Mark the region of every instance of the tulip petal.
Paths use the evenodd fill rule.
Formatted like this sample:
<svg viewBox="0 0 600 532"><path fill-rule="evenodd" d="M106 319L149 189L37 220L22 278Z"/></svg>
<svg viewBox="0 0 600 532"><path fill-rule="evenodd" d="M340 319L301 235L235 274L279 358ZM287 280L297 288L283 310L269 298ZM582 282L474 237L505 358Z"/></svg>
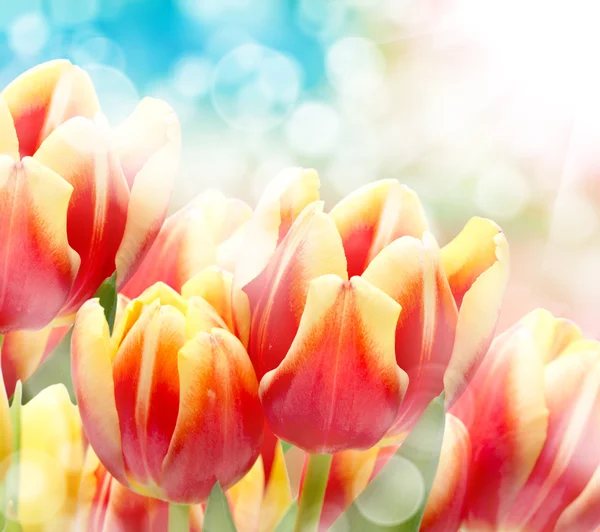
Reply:
<svg viewBox="0 0 600 532"><path fill-rule="evenodd" d="M543 448L547 433L548 419L544 387L543 361L530 332L520 324L496 339L467 389L449 412L459 418L468 430L472 445L472 458L470 466L467 493L468 504L465 510L466 523L475 526L483 521L497 527L532 471ZM490 476L490 471L498 472Z"/></svg>
<svg viewBox="0 0 600 532"><path fill-rule="evenodd" d="M277 436L309 452L316 453L330 453L353 448L366 449L377 443L389 428L396 415L408 383L407 375L396 365L394 350L394 333L400 307L394 300L359 277L346 281L334 275L326 275L312 281L297 335L286 356L278 367L263 377L259 391L269 426Z"/></svg>
<svg viewBox="0 0 600 532"><path fill-rule="evenodd" d="M271 532L281 520L285 514L292 502L292 497L289 478L281 443L277 442L275 446L273 458L268 479L268 483L265 490L260 511L259 528L259 532Z"/></svg>
<svg viewBox="0 0 600 532"><path fill-rule="evenodd" d="M555 530L558 532L569 532L575 530L597 530L600 525L600 468L597 468L592 477L584 489L580 494L566 509L561 515L557 523Z"/></svg>
<svg viewBox="0 0 600 532"><path fill-rule="evenodd" d="M184 284L181 290L182 296L186 298L197 296L207 301L216 311L223 320L228 329L232 332L247 346L250 326L250 312L248 296L241 290L233 288L233 275L229 272L223 270L218 267L214 266L203 270Z"/></svg>
<svg viewBox="0 0 600 532"><path fill-rule="evenodd" d="M338 518L350 505L368 484L379 452L379 447L374 447L365 451L348 450L335 453L331 463L319 526L320 530L328 530Z"/></svg>
<svg viewBox="0 0 600 532"><path fill-rule="evenodd" d="M115 397L115 389L112 373L112 359L114 354L111 350L110 335L104 312L97 299L92 299L85 303L78 312L73 332L71 347L73 383L85 433L92 447L110 473L122 483L128 485L124 464L118 415Z"/></svg>
<svg viewBox="0 0 600 532"><path fill-rule="evenodd" d="M161 484L167 498L181 502L200 502L208 497L213 486L217 481L226 489L242 478L258 458L262 437L263 418L257 392L258 384L248 356L241 343L228 331L214 328L210 333L201 333L187 343L179 352L178 360L181 392L178 419L168 452L163 463L163 473Z"/></svg>
<svg viewBox="0 0 600 532"><path fill-rule="evenodd" d="M227 198L218 191L210 190L202 194L167 219L150 250L132 277L124 287L122 291L131 297L137 297L145 288L158 281L162 281L177 291L181 290L183 284L196 274L207 267L218 263L219 247L221 243L231 237L251 215L250 208L243 202Z"/></svg>
<svg viewBox="0 0 600 532"><path fill-rule="evenodd" d="M160 306L156 301L143 310L141 315L124 338L114 359L113 368L115 396L118 410L126 468L139 483L154 481L159 486L163 460L167 452L176 423L179 406L179 378L177 366L177 354L187 340L185 316L177 309L168 305Z"/></svg>
<svg viewBox="0 0 600 532"><path fill-rule="evenodd" d="M459 309L464 296L479 276L497 262L497 235L502 234L501 229L491 220L475 217L470 219L461 232L448 244L442 250L442 262Z"/></svg>
<svg viewBox="0 0 600 532"><path fill-rule="evenodd" d="M546 399L549 411L548 432L545 445L527 482L505 522L522 526L527 530L554 530L562 511L580 495L600 464L600 456L597 451L600 444L600 343L593 352L586 350L556 359L547 366L545 372Z"/></svg>
<svg viewBox="0 0 600 532"><path fill-rule="evenodd" d="M75 116L93 118L99 110L99 103L89 76L84 71L65 60L58 60L45 63L25 72L6 87L2 94L11 112L19 141L20 157L32 156L48 135L62 123Z"/></svg>
<svg viewBox="0 0 600 532"><path fill-rule="evenodd" d="M115 256L125 229L129 192L117 160L109 145L109 134L102 126L84 118L74 118L57 128L41 145L34 158L42 164L56 172L72 185L74 190L69 206L67 224L69 242L81 258L81 266L70 296L61 315L69 315L78 309L82 302L90 298L104 280L115 271Z"/></svg>
<svg viewBox="0 0 600 532"><path fill-rule="evenodd" d="M1 348L1 359L2 373L7 394L12 397L18 379L23 382L29 378L38 367L43 358L51 331L51 327L47 327L38 331L16 331L8 333L4 337Z"/></svg>
<svg viewBox="0 0 600 532"><path fill-rule="evenodd" d="M560 318L556 318L548 311L544 309L536 309L522 319L521 323L532 331L535 340L538 345L539 352L543 355L546 364L559 357L569 348L583 339L582 333L578 326L569 320Z"/></svg>
<svg viewBox="0 0 600 532"><path fill-rule="evenodd" d="M282 241L296 219L307 205L319 199L319 193L320 181L315 171L298 168L290 168L283 171L268 185L259 202L243 233L244 247L237 258L235 272L235 286L241 288L245 286L257 277L267 265L276 248L277 244Z"/></svg>
<svg viewBox="0 0 600 532"><path fill-rule="evenodd" d="M342 244L338 233L330 217L322 212L322 205L316 202L305 209L298 218L269 261L262 273L244 289L249 298L251 311L250 337L248 350L259 379L268 371L275 368L284 358L296 335L305 304L310 282L317 277L327 274L333 274L347 280L346 267Z"/></svg>
<svg viewBox="0 0 600 532"><path fill-rule="evenodd" d="M20 160L19 148L19 144L15 127L9 108L4 99L0 95L0 154L4 154L9 156L16 161Z"/></svg>
<svg viewBox="0 0 600 532"><path fill-rule="evenodd" d="M442 392L444 372L449 363L453 345L457 318L457 309L440 262L439 249L431 234L426 231L422 241L412 237L402 237L383 249L372 261L363 275L364 279L385 292L401 305L402 309L396 329L396 362L407 373L410 380L408 391L390 434L398 434L410 428L424 411L429 403Z"/></svg>
<svg viewBox="0 0 600 532"><path fill-rule="evenodd" d="M446 408L450 407L463 391L476 371L494 336L508 280L509 266L509 257L508 244L503 233L499 233L493 238L496 245L496 262L477 278L465 294L460 307L456 331L456 335L451 358L444 376L444 381Z"/></svg>
<svg viewBox="0 0 600 532"><path fill-rule="evenodd" d="M416 194L410 189L395 180L390 179L367 184L346 197L333 208L330 213L341 235L348 264L348 272L350 276L361 275L374 257L391 242L403 236L411 236L420 239L427 228L427 224L422 206Z"/></svg>
<svg viewBox="0 0 600 532"><path fill-rule="evenodd" d="M229 489L227 493L228 498L233 509L233 516L237 532L257 532L258 528L263 492L265 481L262 461L259 457L248 473L238 482Z"/></svg>
<svg viewBox="0 0 600 532"><path fill-rule="evenodd" d="M460 420L447 413L445 431L439 463L432 489L428 499L420 530L430 532L444 532L448 530L459 530L462 519L462 513L468 481L468 470L471 457L471 444L468 432Z"/></svg>
<svg viewBox="0 0 600 532"><path fill-rule="evenodd" d="M67 207L73 189L65 180L33 159L27 158L17 164L9 157L0 154L0 226L4 232L0 240L0 262L3 266L0 285L0 334L19 329L37 329L46 326L58 313L68 297L79 266L79 258L69 245L67 238Z"/></svg>
<svg viewBox="0 0 600 532"><path fill-rule="evenodd" d="M146 97L138 106L131 117L117 133L117 148L131 192L124 236L116 256L117 284L121 288L133 274L156 238L165 220L175 177L178 172L181 147L181 138L179 122L173 110L163 102ZM132 178L131 173L139 166L141 167ZM147 139L148 134L152 134L152 140Z"/></svg>

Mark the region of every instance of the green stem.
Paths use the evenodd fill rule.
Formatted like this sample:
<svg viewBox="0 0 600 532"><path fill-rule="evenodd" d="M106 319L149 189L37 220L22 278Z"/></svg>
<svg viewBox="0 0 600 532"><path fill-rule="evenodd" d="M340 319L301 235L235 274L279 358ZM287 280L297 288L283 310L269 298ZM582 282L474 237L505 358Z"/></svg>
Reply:
<svg viewBox="0 0 600 532"><path fill-rule="evenodd" d="M316 532L318 528L332 459L332 455L326 454L311 454L309 458L302 489L300 497L294 532Z"/></svg>
<svg viewBox="0 0 600 532"><path fill-rule="evenodd" d="M190 529L190 509L188 505L169 504L168 517L168 532L188 532Z"/></svg>

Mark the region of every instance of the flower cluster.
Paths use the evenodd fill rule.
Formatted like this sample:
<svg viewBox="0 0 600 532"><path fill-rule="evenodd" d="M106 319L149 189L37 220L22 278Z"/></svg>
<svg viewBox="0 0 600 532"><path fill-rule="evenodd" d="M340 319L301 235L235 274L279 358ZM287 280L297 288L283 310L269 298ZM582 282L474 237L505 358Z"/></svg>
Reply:
<svg viewBox="0 0 600 532"><path fill-rule="evenodd" d="M275 530L300 492L296 530L326 529L376 480L403 441L408 442L431 402L444 393L446 425L437 474L414 530L503 529L535 530L590 530L600 525L599 447L600 345L589 340L572 324L536 310L504 334L494 337L508 277L508 244L502 230L490 220L473 217L453 240L440 248L429 227L417 194L394 180L378 181L358 189L329 210L319 198L320 181L314 170L286 169L268 185L256 208L209 190L166 219L170 191L177 169L180 146L178 120L167 104L146 98L125 122L112 130L103 118L89 76L66 61L40 65L17 79L0 95L0 195L2 287L0 294L3 385L0 398L0 509L4 520L18 521L23 530L172 530L179 511L188 530L201 530L214 515L211 498L222 489L237 530ZM70 329L72 384L77 407L61 383L46 387L24 407L8 401ZM94 295L104 280L116 272L116 284L112 310ZM286 455L280 439L295 449Z"/></svg>

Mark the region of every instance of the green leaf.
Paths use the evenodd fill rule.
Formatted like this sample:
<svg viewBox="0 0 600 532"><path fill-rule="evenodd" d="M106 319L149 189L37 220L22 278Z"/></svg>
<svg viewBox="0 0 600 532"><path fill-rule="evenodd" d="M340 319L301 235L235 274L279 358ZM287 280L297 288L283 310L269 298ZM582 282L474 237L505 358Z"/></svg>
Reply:
<svg viewBox="0 0 600 532"><path fill-rule="evenodd" d="M71 358L70 351L72 332L72 327L62 340L23 385L23 404L26 404L42 390L52 385L61 383L66 387L72 402L76 405L76 398L74 392L71 373ZM94 295L99 301L104 310L110 332L113 330L117 307L116 272L102 283Z"/></svg>
<svg viewBox="0 0 600 532"><path fill-rule="evenodd" d="M100 305L103 307L108 324L110 333L112 334L116 315L117 305L116 274L116 271L112 276L104 280L94 295L94 297L99 298Z"/></svg>
<svg viewBox="0 0 600 532"><path fill-rule="evenodd" d="M419 530L425 508L437 470L445 426L444 394L432 401L404 442L395 454L331 528L333 532L345 530L352 532L415 532Z"/></svg>
<svg viewBox="0 0 600 532"><path fill-rule="evenodd" d="M274 532L288 532L293 530L297 515L298 509L298 504L295 499L290 505L286 511L286 512L277 525Z"/></svg>
<svg viewBox="0 0 600 532"><path fill-rule="evenodd" d="M283 440L280 440L282 448L282 450L284 454L288 452L293 446L292 444L287 442Z"/></svg>
<svg viewBox="0 0 600 532"><path fill-rule="evenodd" d="M0 529L4 532L21 532L21 527L18 521L11 519L10 516L18 516L18 502L19 480L20 476L19 465L21 442L21 421L22 399L22 386L21 381L17 381L10 408L10 415L12 431L12 454L10 468L4 483L0 489Z"/></svg>
<svg viewBox="0 0 600 532"><path fill-rule="evenodd" d="M208 499L204 516L203 527L203 532L236 532L236 528L230 510L228 501L225 494L217 481L213 488Z"/></svg>
<svg viewBox="0 0 600 532"><path fill-rule="evenodd" d="M61 341L23 385L23 404L27 404L34 397L44 389L52 385L60 383L64 384L70 396L72 402L76 404L72 381L71 372L70 347L72 334L72 327Z"/></svg>

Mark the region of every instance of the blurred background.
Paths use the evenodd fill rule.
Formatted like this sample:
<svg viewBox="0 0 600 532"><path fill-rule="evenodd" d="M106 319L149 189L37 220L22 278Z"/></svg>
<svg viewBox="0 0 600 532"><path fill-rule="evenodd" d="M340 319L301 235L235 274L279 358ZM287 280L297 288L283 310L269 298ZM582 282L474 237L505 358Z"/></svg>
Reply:
<svg viewBox="0 0 600 532"><path fill-rule="evenodd" d="M600 337L600 31L600 2L589 0L0 0L0 83L2 87L27 68L49 59L65 57L89 71L110 122L116 124L130 113L141 96L165 98L178 112L184 135L183 165L171 208L175 210L204 189L215 186L254 205L266 182L285 166L297 165L317 168L323 182L323 197L331 207L341 196L369 181L394 176L419 192L440 245L449 241L473 214L493 218L506 230L512 251L512 276L501 325L502 329L536 306L545 306L558 315L575 319L589 335Z"/></svg>

